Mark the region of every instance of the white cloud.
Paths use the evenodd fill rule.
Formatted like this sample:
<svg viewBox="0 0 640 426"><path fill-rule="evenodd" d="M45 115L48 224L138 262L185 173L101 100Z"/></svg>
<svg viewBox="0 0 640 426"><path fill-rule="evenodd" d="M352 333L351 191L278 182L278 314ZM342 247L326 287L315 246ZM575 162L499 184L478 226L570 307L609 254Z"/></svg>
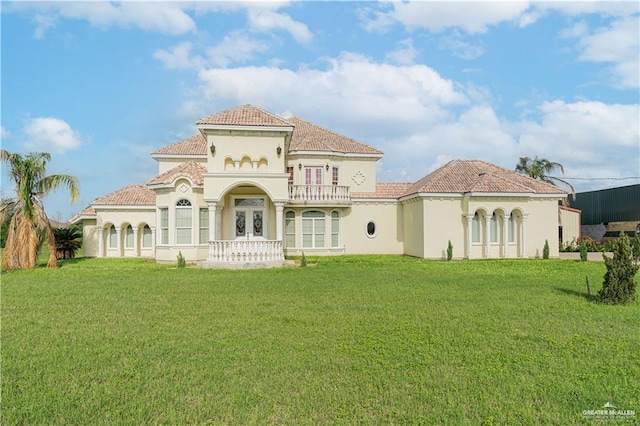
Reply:
<svg viewBox="0 0 640 426"><path fill-rule="evenodd" d="M611 64L610 70L615 78L614 84L618 85L624 88L639 88L640 70L640 19L635 16L616 20L609 27L596 29L592 34L585 36L579 41L580 54L579 59L585 61Z"/></svg>
<svg viewBox="0 0 640 426"><path fill-rule="evenodd" d="M164 66L170 69L179 69L200 68L203 64L203 59L199 56L192 56L191 52L192 50L192 43L188 42L184 42L174 46L170 51L159 49L154 52L153 56L164 64Z"/></svg>
<svg viewBox="0 0 640 426"><path fill-rule="evenodd" d="M53 151L61 154L67 151L77 149L81 146L82 142L81 136L77 131L73 130L69 124L61 119L50 117L38 118L29 119L24 129L24 133L27 138L26 144L27 149L48 152Z"/></svg>
<svg viewBox="0 0 640 426"><path fill-rule="evenodd" d="M441 37L439 44L439 48L443 50L448 50L454 56L467 60L472 60L484 54L484 47L479 43L470 43L462 40L462 36L456 31L452 35Z"/></svg>
<svg viewBox="0 0 640 426"><path fill-rule="evenodd" d="M414 63L417 56L418 52L413 46L412 39L408 38L400 41L396 50L387 53L386 56L391 61L401 65L410 65Z"/></svg>
<svg viewBox="0 0 640 426"><path fill-rule="evenodd" d="M236 32L225 36L221 42L207 51L208 57L212 65L225 67L233 63L241 63L252 59L255 53L267 52L269 49L268 45L261 41L250 38L239 32Z"/></svg>
<svg viewBox="0 0 640 426"><path fill-rule="evenodd" d="M313 37L306 24L293 20L289 15L262 8L249 8L247 14L250 28L257 31L264 32L268 32L274 30L282 30L288 32L298 43L307 44L311 42Z"/></svg>

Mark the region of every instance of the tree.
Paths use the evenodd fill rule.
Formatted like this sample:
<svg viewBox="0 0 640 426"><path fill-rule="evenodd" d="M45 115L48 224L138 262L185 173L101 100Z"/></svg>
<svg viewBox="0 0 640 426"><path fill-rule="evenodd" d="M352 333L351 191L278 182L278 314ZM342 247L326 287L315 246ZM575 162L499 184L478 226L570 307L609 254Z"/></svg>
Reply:
<svg viewBox="0 0 640 426"><path fill-rule="evenodd" d="M574 200L575 198L575 189L570 183L552 174L558 168L563 175L564 173L564 168L562 164L545 159L539 159L537 156L533 159L526 157L520 157L519 162L515 169L516 172L526 175L534 179L556 185L557 181L568 186L571 190Z"/></svg>
<svg viewBox="0 0 640 426"><path fill-rule="evenodd" d="M614 304L625 304L635 300L635 292L637 284L634 278L640 267L639 265L634 265L632 251L629 239L625 233L621 232L619 237L613 242L613 257L610 258L603 254L605 264L607 271L604 276L603 287L598 293L600 298L603 303Z"/></svg>
<svg viewBox="0 0 640 426"><path fill-rule="evenodd" d="M81 248L82 244L81 240L82 236L82 231L76 226L71 226L64 228L54 228L53 231L55 237L56 247L56 255L57 259L71 259L75 257L77 251Z"/></svg>
<svg viewBox="0 0 640 426"><path fill-rule="evenodd" d="M2 267L8 270L12 269L35 268L38 253L46 237L48 241L49 253L48 267L57 267L55 238L41 199L54 190L61 188L68 188L72 203L76 200L79 194L79 186L76 178L70 175L62 174L46 175L46 167L51 158L50 153L31 153L24 155L9 152L3 149L0 152L0 160L9 166L9 179L15 183L16 198L5 203L5 208L0 211L1 216L6 211L13 211L13 215L9 223L7 231L5 248L2 257ZM0 221L5 218L0 217Z"/></svg>

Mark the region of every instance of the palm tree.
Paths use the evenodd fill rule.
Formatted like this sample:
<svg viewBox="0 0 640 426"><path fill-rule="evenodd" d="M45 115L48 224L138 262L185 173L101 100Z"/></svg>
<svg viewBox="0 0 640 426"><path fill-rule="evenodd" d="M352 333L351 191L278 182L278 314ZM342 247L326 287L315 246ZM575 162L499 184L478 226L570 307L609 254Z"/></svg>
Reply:
<svg viewBox="0 0 640 426"><path fill-rule="evenodd" d="M15 184L16 199L5 202L0 211L0 222L6 212L14 212L8 227L5 249L2 254L2 267L8 269L35 268L38 254L45 238L48 240L49 254L48 267L56 267L56 246L53 232L42 203L42 198L54 190L60 188L65 188L69 190L72 203L76 200L79 194L79 187L76 177L64 174L46 175L46 165L51 159L50 153L30 153L24 156L1 149L0 154L0 160L9 166L9 177Z"/></svg>
<svg viewBox="0 0 640 426"><path fill-rule="evenodd" d="M72 259L75 257L76 253L82 246L82 231L76 225L63 228L54 228L53 231L56 242L56 255L57 259Z"/></svg>
<svg viewBox="0 0 640 426"><path fill-rule="evenodd" d="M562 164L548 160L543 158L541 159L536 156L534 159L527 157L520 157L519 162L515 169L515 171L528 176L534 179L555 185L559 182L568 186L571 190L573 199L575 199L575 189L570 183L565 180L551 174L558 168L563 175L564 173L564 168Z"/></svg>

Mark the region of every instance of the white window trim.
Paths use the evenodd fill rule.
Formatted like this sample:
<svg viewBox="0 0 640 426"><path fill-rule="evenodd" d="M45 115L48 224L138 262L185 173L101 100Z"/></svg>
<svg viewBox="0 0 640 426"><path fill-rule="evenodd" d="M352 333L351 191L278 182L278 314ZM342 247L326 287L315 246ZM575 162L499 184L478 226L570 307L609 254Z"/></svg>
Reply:
<svg viewBox="0 0 640 426"><path fill-rule="evenodd" d="M373 219L370 219L366 221L366 223L364 229L365 234L368 238L373 239L377 237L378 233L378 226L377 222ZM374 225L374 230L373 234L369 234L368 230L369 224L369 223L373 223Z"/></svg>
<svg viewBox="0 0 640 426"><path fill-rule="evenodd" d="M328 215L326 211L321 209L308 209L300 213L300 229L301 243L300 245L303 250L313 249L320 250L330 249L330 243L328 248L327 245L327 233L329 227L329 237L330 235L330 223L328 228L327 225L327 217L330 221L330 215ZM311 219L313 224L312 240L312 246L308 247L304 247L304 228L303 223L305 219ZM316 235L320 235L320 233L316 233L315 224L315 219L324 219L324 230L323 234L324 236L323 240L324 244L323 246L316 246L315 243L316 242L315 237ZM308 218L303 217L304 213L313 212L316 211L320 212L324 214L323 218L318 217Z"/></svg>
<svg viewBox="0 0 640 426"><path fill-rule="evenodd" d="M176 246L194 246L194 233L195 229L194 222L194 203L188 197L182 197L174 203L173 208L174 212L173 219L174 241ZM191 235L190 242L186 243L179 243L178 238L177 213L178 209L186 209L187 206L178 206L178 202L183 200L188 201L191 205L187 207L191 210L191 227L190 225ZM185 227L180 227L180 229L188 229ZM171 224L171 221L168 222Z"/></svg>

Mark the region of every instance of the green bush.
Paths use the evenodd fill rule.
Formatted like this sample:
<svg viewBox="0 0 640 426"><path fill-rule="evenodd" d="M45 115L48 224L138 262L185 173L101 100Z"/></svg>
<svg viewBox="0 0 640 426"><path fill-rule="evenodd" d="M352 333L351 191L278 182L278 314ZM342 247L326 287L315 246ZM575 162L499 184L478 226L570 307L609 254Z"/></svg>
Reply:
<svg viewBox="0 0 640 426"><path fill-rule="evenodd" d="M186 266L186 261L183 255L182 254L180 250L179 253L177 257L177 267L180 268L185 268Z"/></svg>
<svg viewBox="0 0 640 426"><path fill-rule="evenodd" d="M634 278L640 266L634 265L631 245L628 236L621 232L613 247L613 257L610 258L603 254L605 264L607 271L604 276L603 286L598 295L603 303L612 304L626 304L635 300L635 292L637 284Z"/></svg>
<svg viewBox="0 0 640 426"><path fill-rule="evenodd" d="M452 260L453 252L453 247L451 242L449 239L447 249L447 261L448 261Z"/></svg>
<svg viewBox="0 0 640 426"><path fill-rule="evenodd" d="M587 261L588 259L588 252L587 245L582 241L579 246L580 256L580 260L583 261Z"/></svg>
<svg viewBox="0 0 640 426"><path fill-rule="evenodd" d="M549 259L549 254L550 250L548 240L545 240L545 243L543 249L543 259Z"/></svg>
<svg viewBox="0 0 640 426"><path fill-rule="evenodd" d="M307 260L305 255L303 251L302 254L300 265L302 267L306 267L307 265Z"/></svg>
<svg viewBox="0 0 640 426"><path fill-rule="evenodd" d="M634 260L636 263L640 262L640 237L636 234L632 242L632 251Z"/></svg>

